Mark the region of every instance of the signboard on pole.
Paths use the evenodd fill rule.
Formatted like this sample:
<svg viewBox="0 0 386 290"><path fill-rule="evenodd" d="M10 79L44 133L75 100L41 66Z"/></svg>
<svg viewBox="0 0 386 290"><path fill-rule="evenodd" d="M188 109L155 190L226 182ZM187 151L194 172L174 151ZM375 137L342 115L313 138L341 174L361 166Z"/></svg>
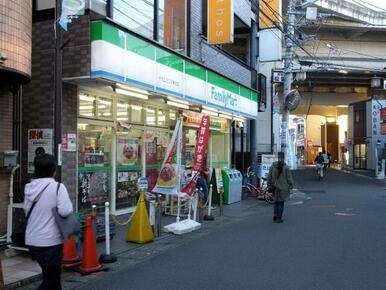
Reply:
<svg viewBox="0 0 386 290"><path fill-rule="evenodd" d="M233 19L233 0L208 0L208 16L207 23L208 29L207 33L208 37L208 44L216 44L233 43L233 30L234 26Z"/></svg>
<svg viewBox="0 0 386 290"><path fill-rule="evenodd" d="M262 156L262 160L260 176L262 178L268 178L269 170L272 164L276 161L277 161L277 157L275 155L267 154L263 154Z"/></svg>
<svg viewBox="0 0 386 290"><path fill-rule="evenodd" d="M34 169L33 162L36 155L47 153L48 154L53 154L53 129L29 129L28 132L28 173L33 173Z"/></svg>

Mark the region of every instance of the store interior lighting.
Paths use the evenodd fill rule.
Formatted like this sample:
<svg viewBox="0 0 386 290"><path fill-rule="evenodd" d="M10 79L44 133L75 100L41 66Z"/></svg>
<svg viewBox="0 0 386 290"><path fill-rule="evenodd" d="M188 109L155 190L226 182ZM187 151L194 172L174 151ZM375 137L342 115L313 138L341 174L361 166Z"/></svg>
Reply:
<svg viewBox="0 0 386 290"><path fill-rule="evenodd" d="M175 102L187 105L189 106L191 104L187 101L183 100L173 97L169 97L171 96L167 97L167 99L173 102Z"/></svg>
<svg viewBox="0 0 386 290"><path fill-rule="evenodd" d="M201 112L203 114L214 116L218 117L218 113L215 112L210 110L202 109Z"/></svg>
<svg viewBox="0 0 386 290"><path fill-rule="evenodd" d="M179 102L169 101L167 101L166 104L174 107L185 109L189 109L189 105L184 104Z"/></svg>
<svg viewBox="0 0 386 290"><path fill-rule="evenodd" d="M220 112L219 117L227 119L232 120L232 116L227 114L221 114Z"/></svg>
<svg viewBox="0 0 386 290"><path fill-rule="evenodd" d="M203 110L207 111L211 111L217 113L218 113L218 110L214 108L207 106L203 105L202 108Z"/></svg>
<svg viewBox="0 0 386 290"><path fill-rule="evenodd" d="M109 105L110 106L112 102L110 101L102 100L104 99L99 99L98 102L105 105Z"/></svg>
<svg viewBox="0 0 386 290"><path fill-rule="evenodd" d="M121 108L125 108L125 109L129 108L130 105L126 103L117 103L117 107Z"/></svg>
<svg viewBox="0 0 386 290"><path fill-rule="evenodd" d="M95 97L91 97L86 95L80 94L79 97L80 100L83 101L91 102L95 101Z"/></svg>
<svg viewBox="0 0 386 290"><path fill-rule="evenodd" d="M94 106L90 105L83 105L79 106L79 109L82 110L93 110L94 108Z"/></svg>
<svg viewBox="0 0 386 290"><path fill-rule="evenodd" d="M127 116L128 114L128 112L117 112L117 116Z"/></svg>
<svg viewBox="0 0 386 290"><path fill-rule="evenodd" d="M140 111L144 108L143 107L139 105L131 105L131 107L133 110Z"/></svg>
<svg viewBox="0 0 386 290"><path fill-rule="evenodd" d="M148 100L148 95L143 94L126 90L125 89L115 88L115 91L116 93L124 95L141 99L146 100Z"/></svg>

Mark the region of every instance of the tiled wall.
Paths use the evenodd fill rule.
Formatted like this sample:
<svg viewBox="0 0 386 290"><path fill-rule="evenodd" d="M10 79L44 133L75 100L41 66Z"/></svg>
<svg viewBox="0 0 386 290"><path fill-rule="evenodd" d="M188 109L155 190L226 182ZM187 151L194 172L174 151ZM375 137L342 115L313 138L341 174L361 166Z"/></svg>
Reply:
<svg viewBox="0 0 386 290"><path fill-rule="evenodd" d="M0 1L0 52L5 53L7 57L7 59L4 64L5 66L22 72L28 75L31 73L31 41L32 19L32 1L18 0L7 0L5 1Z"/></svg>
<svg viewBox="0 0 386 290"><path fill-rule="evenodd" d="M13 100L13 96L8 87L1 86L0 89L0 137L0 152L12 149L12 136ZM9 183L10 175L8 170L0 167L0 236L5 232L6 226L7 208L9 192Z"/></svg>
<svg viewBox="0 0 386 290"><path fill-rule="evenodd" d="M23 130L23 148L27 153L27 135L28 129L37 128L54 128L54 75L55 45L53 37L52 24L52 20L44 20L33 24L32 79L24 89L23 112L24 123ZM67 43L63 50L63 78L89 75L91 59L90 50L90 31L89 16L87 15L77 19L73 24L69 25L69 32L63 32L63 43ZM77 86L63 82L63 100L62 123L62 133L76 133L77 123ZM76 195L76 152L64 152L62 158L62 181L68 189L71 198L75 203ZM24 176L27 177L27 167L23 168ZM24 159L26 165L27 157L25 154Z"/></svg>
<svg viewBox="0 0 386 290"><path fill-rule="evenodd" d="M231 57L223 53L218 49L213 48L213 46L207 44L205 39L201 37L202 31L202 0L192 0L191 9L191 57L197 61L202 63L212 69L228 77L249 87L251 86L251 71L246 67L242 65ZM236 1L235 0L234 11L246 24L250 25L252 14L250 4L247 0L240 0Z"/></svg>

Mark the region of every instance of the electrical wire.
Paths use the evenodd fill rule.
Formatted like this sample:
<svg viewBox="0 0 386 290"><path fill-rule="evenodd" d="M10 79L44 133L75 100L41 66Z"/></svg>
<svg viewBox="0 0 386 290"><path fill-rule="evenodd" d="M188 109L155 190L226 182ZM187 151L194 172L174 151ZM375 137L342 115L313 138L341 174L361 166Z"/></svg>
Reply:
<svg viewBox="0 0 386 290"><path fill-rule="evenodd" d="M290 39L304 52L312 59L318 64L323 66L331 64L329 64L322 62L320 62L317 56L312 54L306 50L303 46L298 40L295 35L290 33L291 34L287 34ZM276 16L278 20L282 25L287 24L288 26L288 20L285 19L280 13L276 12L270 4L265 0L261 0L274 15L276 15ZM267 18L284 34L285 34L284 30L279 27L276 23L271 17L261 10L260 9L260 13L261 13ZM296 27L294 27L297 32L301 33L303 32L299 31ZM361 53L353 51L350 52L357 53L359 56ZM372 57L378 59L383 60L385 59L374 57ZM345 64L343 60L341 60L344 66L345 66ZM320 48L320 44L321 40L319 40L319 46ZM357 67L358 68L360 68L367 69L362 67ZM319 32L321 26L318 29ZM282 20L279 19L281 18Z"/></svg>

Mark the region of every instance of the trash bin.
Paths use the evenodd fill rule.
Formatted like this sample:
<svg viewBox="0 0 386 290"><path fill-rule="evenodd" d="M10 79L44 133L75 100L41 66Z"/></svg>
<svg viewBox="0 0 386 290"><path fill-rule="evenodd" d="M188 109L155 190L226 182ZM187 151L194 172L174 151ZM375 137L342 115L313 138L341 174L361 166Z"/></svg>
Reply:
<svg viewBox="0 0 386 290"><path fill-rule="evenodd" d="M224 203L227 204L235 203L241 201L242 181L242 177L241 172L235 169L224 169L223 171L222 169L222 174L224 189Z"/></svg>

